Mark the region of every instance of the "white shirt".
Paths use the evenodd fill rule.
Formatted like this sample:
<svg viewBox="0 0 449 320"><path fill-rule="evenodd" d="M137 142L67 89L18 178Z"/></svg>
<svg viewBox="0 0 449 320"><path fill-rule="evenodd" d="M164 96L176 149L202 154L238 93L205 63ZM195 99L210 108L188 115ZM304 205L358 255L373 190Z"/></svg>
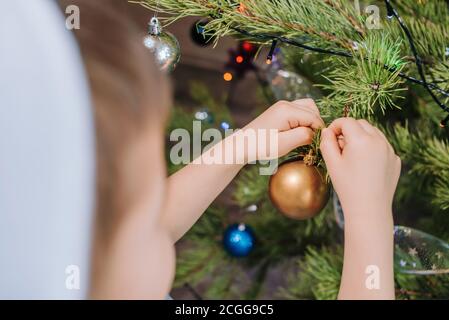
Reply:
<svg viewBox="0 0 449 320"><path fill-rule="evenodd" d="M93 219L95 153L93 120L91 112L88 85L77 45L73 36L65 27L64 15L53 0L16 0L12 1L0 1L0 299L84 299L88 289L92 223Z"/></svg>

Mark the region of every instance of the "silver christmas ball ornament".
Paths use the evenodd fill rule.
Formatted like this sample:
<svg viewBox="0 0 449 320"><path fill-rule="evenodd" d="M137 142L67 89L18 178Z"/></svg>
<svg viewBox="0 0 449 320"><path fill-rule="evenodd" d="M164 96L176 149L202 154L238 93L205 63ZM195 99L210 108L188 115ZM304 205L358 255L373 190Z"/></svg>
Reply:
<svg viewBox="0 0 449 320"><path fill-rule="evenodd" d="M157 64L162 71L169 72L173 71L178 63L180 59L180 46L178 41L175 36L168 32L163 31L159 20L154 16L149 23L148 34L144 38L143 42L146 48L150 50L154 54L155 60Z"/></svg>

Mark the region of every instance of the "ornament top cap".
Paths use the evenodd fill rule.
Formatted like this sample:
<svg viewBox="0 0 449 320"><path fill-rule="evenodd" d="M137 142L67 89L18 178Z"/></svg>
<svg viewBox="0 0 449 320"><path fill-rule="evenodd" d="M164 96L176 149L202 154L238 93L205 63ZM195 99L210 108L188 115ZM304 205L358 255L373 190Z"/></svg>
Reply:
<svg viewBox="0 0 449 320"><path fill-rule="evenodd" d="M157 17L153 17L148 24L148 31L150 35L152 35L156 36L161 34L162 30L162 29L161 25Z"/></svg>

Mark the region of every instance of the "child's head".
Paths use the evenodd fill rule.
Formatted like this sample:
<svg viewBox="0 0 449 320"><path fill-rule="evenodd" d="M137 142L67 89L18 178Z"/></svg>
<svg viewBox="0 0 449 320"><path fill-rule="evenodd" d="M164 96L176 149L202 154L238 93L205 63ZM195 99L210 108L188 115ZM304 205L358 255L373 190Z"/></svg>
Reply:
<svg viewBox="0 0 449 320"><path fill-rule="evenodd" d="M97 218L93 270L93 278L94 282L102 277L104 259L115 248L110 239L117 236L117 228L128 213L141 210L148 213L152 222L157 226L164 201L166 174L164 160L164 142L163 135L171 101L168 79L157 68L150 53L145 50L142 41L143 34L128 14L126 1L59 0L62 6L74 4L80 7L81 23L80 29L75 32L83 57L89 79L95 116L97 139ZM161 236L152 254L155 263L160 264L163 270L154 270L155 286L167 289L172 275L173 260L172 255L165 253L173 251L167 237ZM148 225L149 231L158 227Z"/></svg>

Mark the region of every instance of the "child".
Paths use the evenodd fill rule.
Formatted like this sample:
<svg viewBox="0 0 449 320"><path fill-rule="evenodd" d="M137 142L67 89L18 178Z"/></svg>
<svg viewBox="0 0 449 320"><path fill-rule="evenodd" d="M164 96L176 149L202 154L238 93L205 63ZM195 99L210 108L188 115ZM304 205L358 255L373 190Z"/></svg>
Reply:
<svg viewBox="0 0 449 320"><path fill-rule="evenodd" d="M242 169L243 164L191 164L167 179L165 175L164 152L164 130L171 101L168 80L156 68L142 45L140 31L126 14L126 4L117 1L61 0L60 5L77 4L83 17L81 29L75 32L80 46L89 77L95 110L97 137L97 220L93 262L91 297L96 298L126 298L163 299L169 292L174 275L175 261L174 243L184 235L210 204ZM392 201L400 173L400 161L381 132L365 121L346 118L337 120L322 132L321 149L335 189L339 196L345 213L345 249L343 273L339 299L394 299L393 264L393 238ZM278 129L279 156L285 155L293 149L311 142L316 129L324 127L318 108L311 99L290 102L278 102L243 129ZM378 273L379 286L372 287L366 284L367 275L372 269ZM231 151L224 140L205 153L204 157L220 151ZM244 154L244 160L256 158L258 154Z"/></svg>

